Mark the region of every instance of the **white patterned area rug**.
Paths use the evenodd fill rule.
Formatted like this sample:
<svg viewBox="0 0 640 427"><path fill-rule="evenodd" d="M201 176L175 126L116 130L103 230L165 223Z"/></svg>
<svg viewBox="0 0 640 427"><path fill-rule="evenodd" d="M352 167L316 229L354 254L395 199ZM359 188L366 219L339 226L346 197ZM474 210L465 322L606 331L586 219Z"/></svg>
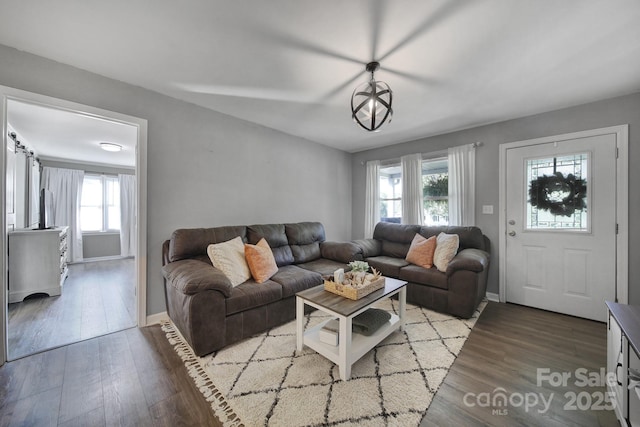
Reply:
<svg viewBox="0 0 640 427"><path fill-rule="evenodd" d="M340 380L338 367L306 346L301 352L296 352L296 333L294 321L247 339L204 357L197 357L172 324L164 323L163 328L170 342L184 361L193 379L225 426L317 426L321 425L418 426L433 398L487 302L482 302L472 319L461 319L407 304L407 318L404 330L395 332L353 365L351 379L347 381ZM327 318L327 314L315 311L307 316L307 328ZM398 301L386 299L375 306L397 312Z"/></svg>

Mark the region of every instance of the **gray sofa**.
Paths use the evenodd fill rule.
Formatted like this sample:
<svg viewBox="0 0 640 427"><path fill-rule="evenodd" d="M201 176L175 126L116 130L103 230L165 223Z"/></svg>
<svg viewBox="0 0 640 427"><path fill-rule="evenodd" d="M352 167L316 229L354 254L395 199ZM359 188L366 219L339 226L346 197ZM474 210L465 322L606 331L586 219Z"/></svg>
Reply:
<svg viewBox="0 0 640 427"><path fill-rule="evenodd" d="M379 222L375 228L373 238L353 241L361 248L363 258L373 267L380 271L383 275L407 281L407 301L427 308L465 318L471 317L480 302L485 297L490 256L489 257L490 243L478 227L435 227ZM405 259L414 236L418 233L427 238L437 235L441 232L458 235L460 240L459 251L443 273L434 267L428 269L408 263Z"/></svg>
<svg viewBox="0 0 640 427"><path fill-rule="evenodd" d="M163 266L168 314L197 355L204 355L272 327L295 319L295 293L322 284L322 275L331 275L338 267L349 271L348 262L362 259L362 252L359 246L350 242L326 242L324 226L316 221L292 224L275 224L174 230L170 240L163 243ZM239 235L244 242L255 244L264 237L272 249L279 270L271 279L259 284L251 280L234 287L220 270L213 267L207 255L208 244L231 240Z"/></svg>

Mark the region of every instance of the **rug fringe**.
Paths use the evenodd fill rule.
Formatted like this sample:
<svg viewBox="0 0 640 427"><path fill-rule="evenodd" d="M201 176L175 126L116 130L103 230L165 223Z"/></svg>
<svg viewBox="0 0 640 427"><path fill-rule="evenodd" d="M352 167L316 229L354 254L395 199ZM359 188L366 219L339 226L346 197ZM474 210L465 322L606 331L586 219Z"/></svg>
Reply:
<svg viewBox="0 0 640 427"><path fill-rule="evenodd" d="M220 420L224 427L240 427L244 425L229 403L226 400L222 392L217 389L196 356L191 348L186 342L172 322L166 320L161 322L161 327L165 334L170 344L173 345L176 352L181 358L185 365L189 374L194 381L196 386L210 404L216 415Z"/></svg>

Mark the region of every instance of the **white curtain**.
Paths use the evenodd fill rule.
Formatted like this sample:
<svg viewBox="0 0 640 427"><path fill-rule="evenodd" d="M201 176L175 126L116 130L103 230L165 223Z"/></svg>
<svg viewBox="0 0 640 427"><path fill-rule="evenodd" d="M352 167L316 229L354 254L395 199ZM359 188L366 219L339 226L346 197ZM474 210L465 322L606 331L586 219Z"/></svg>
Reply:
<svg viewBox="0 0 640 427"><path fill-rule="evenodd" d="M136 179L134 175L119 174L120 201L121 221L120 238L121 256L135 256L136 248L136 207L135 203L136 185Z"/></svg>
<svg viewBox="0 0 640 427"><path fill-rule="evenodd" d="M402 224L415 224L422 225L424 217L422 171L422 155L420 153L403 156L401 157L402 175Z"/></svg>
<svg viewBox="0 0 640 427"><path fill-rule="evenodd" d="M449 208L449 225L470 226L475 225L475 146L471 144L449 148L448 153L448 160L449 182L448 186Z"/></svg>
<svg viewBox="0 0 640 427"><path fill-rule="evenodd" d="M53 221L56 226L69 226L68 237L69 246L68 257L69 262L77 262L83 260L83 250L82 233L80 225L80 213L82 190L84 175L84 171L58 168L44 167L42 173L41 181L42 187L53 193L54 208Z"/></svg>
<svg viewBox="0 0 640 427"><path fill-rule="evenodd" d="M380 160L374 160L366 162L366 183L365 216L365 223L364 238L372 238L375 227L380 220L379 186L380 178Z"/></svg>

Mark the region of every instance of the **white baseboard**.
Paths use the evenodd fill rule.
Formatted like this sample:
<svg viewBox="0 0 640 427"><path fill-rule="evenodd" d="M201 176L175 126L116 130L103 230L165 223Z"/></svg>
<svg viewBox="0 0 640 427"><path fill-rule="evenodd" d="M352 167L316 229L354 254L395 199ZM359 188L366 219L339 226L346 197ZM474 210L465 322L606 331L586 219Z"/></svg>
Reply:
<svg viewBox="0 0 640 427"><path fill-rule="evenodd" d="M166 311L162 312L147 316L146 321L146 326L152 325L154 324L158 324L165 320L168 321L169 317Z"/></svg>
<svg viewBox="0 0 640 427"><path fill-rule="evenodd" d="M106 261L119 260L125 259L134 258L133 256L123 256L117 255L115 256L94 257L90 258L84 258L80 261L68 262L68 264L78 264L96 262Z"/></svg>
<svg viewBox="0 0 640 427"><path fill-rule="evenodd" d="M498 302L500 302L499 296L500 295L496 293L486 292L486 296L489 301Z"/></svg>

